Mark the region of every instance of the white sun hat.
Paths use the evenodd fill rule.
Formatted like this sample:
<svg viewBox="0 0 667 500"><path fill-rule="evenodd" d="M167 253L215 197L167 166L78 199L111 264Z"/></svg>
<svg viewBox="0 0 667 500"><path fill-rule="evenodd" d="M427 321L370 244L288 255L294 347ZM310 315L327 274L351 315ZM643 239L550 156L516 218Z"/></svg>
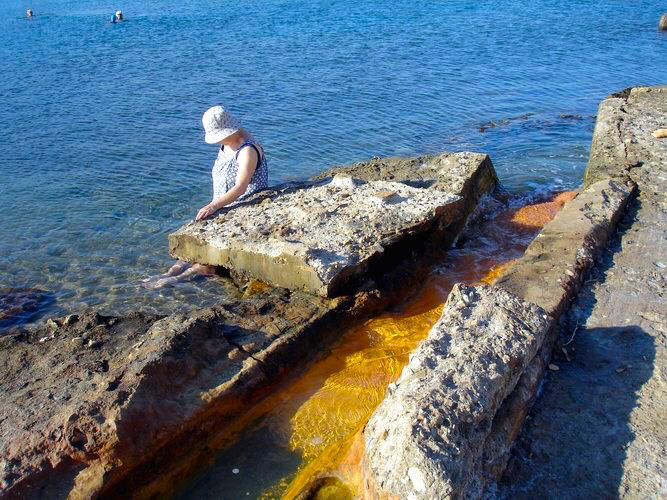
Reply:
<svg viewBox="0 0 667 500"><path fill-rule="evenodd" d="M205 130L205 142L212 144L217 143L238 131L241 127L241 123L222 107L218 105L210 108L204 113L202 120L203 126Z"/></svg>

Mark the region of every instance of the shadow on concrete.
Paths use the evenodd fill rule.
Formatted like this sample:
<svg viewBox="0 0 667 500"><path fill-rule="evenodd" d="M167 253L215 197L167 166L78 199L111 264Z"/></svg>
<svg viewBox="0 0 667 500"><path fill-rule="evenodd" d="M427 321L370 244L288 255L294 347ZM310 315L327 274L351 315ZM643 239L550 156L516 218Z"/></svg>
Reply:
<svg viewBox="0 0 667 500"><path fill-rule="evenodd" d="M541 394L530 413L521 434L512 452L512 457L499 488L499 497L507 498L618 498L622 479L627 446L635 437L630 424L631 413L638 405L637 391L652 377L656 352L654 338L637 325L586 328L586 323L596 304L594 282L604 282L614 263L614 255L621 250L621 238L634 221L638 206L635 200L605 251L589 274L588 283L582 290L565 318L560 345L556 348L553 361L560 369L548 374ZM560 347L566 344L568 360Z"/></svg>

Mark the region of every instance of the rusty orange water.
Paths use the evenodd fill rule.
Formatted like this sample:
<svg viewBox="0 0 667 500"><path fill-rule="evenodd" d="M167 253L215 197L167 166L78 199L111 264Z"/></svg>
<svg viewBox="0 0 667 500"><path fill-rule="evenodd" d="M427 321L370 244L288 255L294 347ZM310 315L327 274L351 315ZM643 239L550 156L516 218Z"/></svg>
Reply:
<svg viewBox="0 0 667 500"><path fill-rule="evenodd" d="M294 498L314 478L332 473L338 476L344 475L351 485L356 484L354 460L358 460L359 453L350 452L351 444L384 396L387 385L397 379L411 352L427 334L439 317L446 298L453 285L458 282L470 283L491 282L519 257L536 234L574 194L563 193L546 201L504 211L480 226L459 248L449 251L446 260L425 279L424 286L404 308L372 319L344 334L339 344L326 356L311 365L299 378L270 399L268 415L258 426L266 425L273 440L286 440L293 455L299 457L297 471L285 475L264 491L260 498ZM317 498L351 498L353 494L348 485L332 484L321 488Z"/></svg>

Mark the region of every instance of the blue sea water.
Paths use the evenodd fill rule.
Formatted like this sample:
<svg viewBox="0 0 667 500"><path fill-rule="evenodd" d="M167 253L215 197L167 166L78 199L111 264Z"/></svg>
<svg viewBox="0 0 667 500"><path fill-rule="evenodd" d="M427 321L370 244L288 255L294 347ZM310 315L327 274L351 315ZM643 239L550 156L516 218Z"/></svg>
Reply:
<svg viewBox="0 0 667 500"><path fill-rule="evenodd" d="M210 171L216 151L202 141L201 113L220 102L233 111L265 146L273 183L306 177L326 167L381 156L468 150L489 152L505 186L516 191L577 187L585 166L598 102L608 94L629 86L667 83L667 35L657 32L657 21L665 6L664 1L498 0L412 2L404 1L240 0L235 2L207 0L3 0L0 7L0 286L43 289L52 300L30 319L99 307L113 313L137 308L165 313L211 303L225 293L234 293L224 280L202 280L153 293L136 285L140 278L163 271L170 264L165 237L211 199ZM107 21L119 7L128 21L113 26ZM30 21L22 17L29 6L36 14Z"/></svg>

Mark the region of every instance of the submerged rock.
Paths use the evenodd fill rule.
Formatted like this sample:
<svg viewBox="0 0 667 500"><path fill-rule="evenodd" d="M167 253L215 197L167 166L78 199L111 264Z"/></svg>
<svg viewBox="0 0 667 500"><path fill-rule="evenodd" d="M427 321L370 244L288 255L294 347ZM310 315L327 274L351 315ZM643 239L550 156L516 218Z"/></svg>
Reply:
<svg viewBox="0 0 667 500"><path fill-rule="evenodd" d="M660 31L667 31L667 14L663 14L660 18L658 27Z"/></svg>
<svg viewBox="0 0 667 500"><path fill-rule="evenodd" d="M12 327L18 326L29 321L47 305L51 303L53 299L49 293L42 290L31 288L0 288L0 332L5 331Z"/></svg>

